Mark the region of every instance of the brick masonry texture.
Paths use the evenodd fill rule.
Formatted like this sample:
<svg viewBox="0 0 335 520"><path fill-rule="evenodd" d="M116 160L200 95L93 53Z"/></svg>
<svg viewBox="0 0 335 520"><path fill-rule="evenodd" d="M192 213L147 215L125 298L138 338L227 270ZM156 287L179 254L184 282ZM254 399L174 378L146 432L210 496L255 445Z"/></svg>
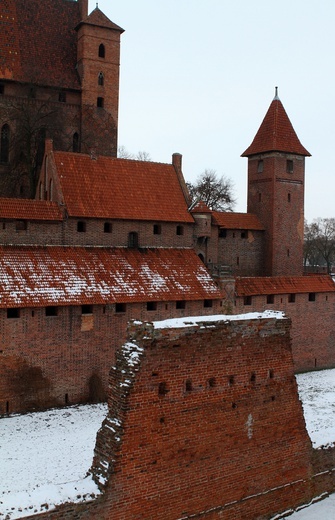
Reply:
<svg viewBox="0 0 335 520"><path fill-rule="evenodd" d="M127 342L117 350L115 366L111 370L108 397L109 413L98 433L92 472L104 494L89 504L64 506L51 513L40 515L41 519L120 519L175 520L194 518L236 520L266 519L274 514L308 501L319 492L334 489L333 450L314 453L305 426L301 404L298 397L290 346L290 320L268 318L264 319L213 322L177 329L154 329L151 324L129 326Z"/></svg>

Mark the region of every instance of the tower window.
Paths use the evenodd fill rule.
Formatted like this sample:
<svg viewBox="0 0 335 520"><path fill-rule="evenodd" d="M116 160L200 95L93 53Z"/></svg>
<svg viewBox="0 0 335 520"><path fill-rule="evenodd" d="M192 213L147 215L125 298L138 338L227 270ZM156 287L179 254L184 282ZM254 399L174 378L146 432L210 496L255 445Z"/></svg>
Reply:
<svg viewBox="0 0 335 520"><path fill-rule="evenodd" d="M257 171L258 173L262 173L263 171L264 163L263 165L263 160L259 160L258 162Z"/></svg>
<svg viewBox="0 0 335 520"><path fill-rule="evenodd" d="M58 98L59 102L61 102L65 103L66 101L66 92L59 92Z"/></svg>
<svg viewBox="0 0 335 520"><path fill-rule="evenodd" d="M104 84L104 76L103 72L100 72L98 76L98 85L103 86Z"/></svg>
<svg viewBox="0 0 335 520"><path fill-rule="evenodd" d="M99 45L98 56L101 58L105 58L105 48L104 44L100 43L102 44Z"/></svg>
<svg viewBox="0 0 335 520"><path fill-rule="evenodd" d="M97 100L97 107L99 108L103 108L104 106L104 98L102 97L98 97Z"/></svg>
<svg viewBox="0 0 335 520"><path fill-rule="evenodd" d="M293 160L287 160L286 163L286 169L287 173L293 173Z"/></svg>
<svg viewBox="0 0 335 520"><path fill-rule="evenodd" d="M0 161L3 163L8 163L9 161L9 154L10 134L10 129L8 124L4 124L1 129L1 133L0 154Z"/></svg>
<svg viewBox="0 0 335 520"><path fill-rule="evenodd" d="M79 135L76 131L73 135L73 147L72 145L73 152L79 152Z"/></svg>

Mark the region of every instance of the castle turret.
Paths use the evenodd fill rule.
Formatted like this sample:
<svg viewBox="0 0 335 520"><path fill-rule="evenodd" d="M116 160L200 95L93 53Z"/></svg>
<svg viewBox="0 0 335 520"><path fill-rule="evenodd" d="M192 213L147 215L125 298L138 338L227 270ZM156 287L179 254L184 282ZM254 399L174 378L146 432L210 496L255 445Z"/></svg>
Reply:
<svg viewBox="0 0 335 520"><path fill-rule="evenodd" d="M81 140L81 151L88 152L93 149L99 154L117 156L117 138L119 91L120 41L120 35L125 31L110 20L97 6L89 16L84 17L76 28L78 36L77 57L77 68L80 79L82 92L82 117L80 142ZM83 2L81 11L82 17L85 13L85 2ZM95 134L98 138L96 142L91 138Z"/></svg>
<svg viewBox="0 0 335 520"><path fill-rule="evenodd" d="M311 155L300 142L281 102L276 87L276 94L252 143L241 156L248 157L248 200L247 211L258 216L265 228L266 237L265 258L265 276L288 275L301 275L303 270L304 207L304 189L305 157Z"/></svg>

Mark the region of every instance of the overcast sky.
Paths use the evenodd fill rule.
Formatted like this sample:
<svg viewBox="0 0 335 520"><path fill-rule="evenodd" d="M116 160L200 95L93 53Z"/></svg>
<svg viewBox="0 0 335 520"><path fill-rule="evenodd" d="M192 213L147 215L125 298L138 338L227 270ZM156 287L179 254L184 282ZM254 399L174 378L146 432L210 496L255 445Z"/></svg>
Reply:
<svg viewBox="0 0 335 520"><path fill-rule="evenodd" d="M236 211L246 211L246 184L247 160L239 157L251 142L274 96L275 86L279 86L279 96L302 143L313 156L306 159L305 216L309 222L316 217L335 217L334 195L335 191L334 145L335 141L334 110L334 97L335 1L330 0L99 0L99 7L111 20L126 29L121 38L121 71L119 125L119 145L125 146L130 152L147 151L153 160L160 162L171 162L172 153L177 152L183 154L183 170L186 180L193 181L207 168L233 179L237 201ZM95 8L96 2L90 1L90 10Z"/></svg>

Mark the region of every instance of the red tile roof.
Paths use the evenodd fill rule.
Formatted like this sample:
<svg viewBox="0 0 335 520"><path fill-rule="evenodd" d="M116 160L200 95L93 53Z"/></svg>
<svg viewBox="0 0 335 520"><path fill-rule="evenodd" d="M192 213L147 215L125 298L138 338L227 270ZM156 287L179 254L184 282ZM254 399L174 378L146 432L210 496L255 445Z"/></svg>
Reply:
<svg viewBox="0 0 335 520"><path fill-rule="evenodd" d="M103 304L117 302L134 302L216 299L223 297L203 264L192 249L145 249L107 248L8 246L1 246L0 251L0 307L23 307L57 305Z"/></svg>
<svg viewBox="0 0 335 520"><path fill-rule="evenodd" d="M74 29L80 21L79 2L64 0L5 0L0 7L0 73L2 77L28 83L67 88L80 89L79 79L75 67L77 60L77 51L76 47L77 35Z"/></svg>
<svg viewBox="0 0 335 520"><path fill-rule="evenodd" d="M186 202L175 170L172 164L138 161L100 156L96 159L91 159L89 155L61 152L54 152L54 158L66 208L70 216L81 217L179 222L194 222L193 218L188 211Z"/></svg>
<svg viewBox="0 0 335 520"><path fill-rule="evenodd" d="M280 100L276 96L272 102L256 135L252 143L243 153L241 157L247 157L256 154L275 151L298 154L304 156L310 156L310 154L302 145L299 140Z"/></svg>
<svg viewBox="0 0 335 520"><path fill-rule="evenodd" d="M298 276L286 277L282 276L274 277L256 277L252 278L247 277L236 278L235 289L237 296L250 296L255 295L278 294L304 293L315 292L335 292L335 284L330 276L322 275L311 275L309 276Z"/></svg>
<svg viewBox="0 0 335 520"><path fill-rule="evenodd" d="M203 201L199 201L194 207L191 211L193 213L212 213L212 210L208 208L208 206Z"/></svg>
<svg viewBox="0 0 335 520"><path fill-rule="evenodd" d="M213 222L219 226L223 228L230 229L239 229L248 230L246 229L255 230L264 230L264 227L261 223L256 215L248 213L221 212L216 212L216 210L213 214Z"/></svg>
<svg viewBox="0 0 335 520"><path fill-rule="evenodd" d="M62 212L61 212L57 203L48 201L42 201L26 199L22 199L0 198L0 218L3 219L37 220L46 221L59 221L63 220Z"/></svg>
<svg viewBox="0 0 335 520"><path fill-rule="evenodd" d="M106 28L115 30L121 33L125 31L120 27L114 23L97 7L89 14L89 16L88 17L81 22L80 21L79 27L82 23L87 24Z"/></svg>

